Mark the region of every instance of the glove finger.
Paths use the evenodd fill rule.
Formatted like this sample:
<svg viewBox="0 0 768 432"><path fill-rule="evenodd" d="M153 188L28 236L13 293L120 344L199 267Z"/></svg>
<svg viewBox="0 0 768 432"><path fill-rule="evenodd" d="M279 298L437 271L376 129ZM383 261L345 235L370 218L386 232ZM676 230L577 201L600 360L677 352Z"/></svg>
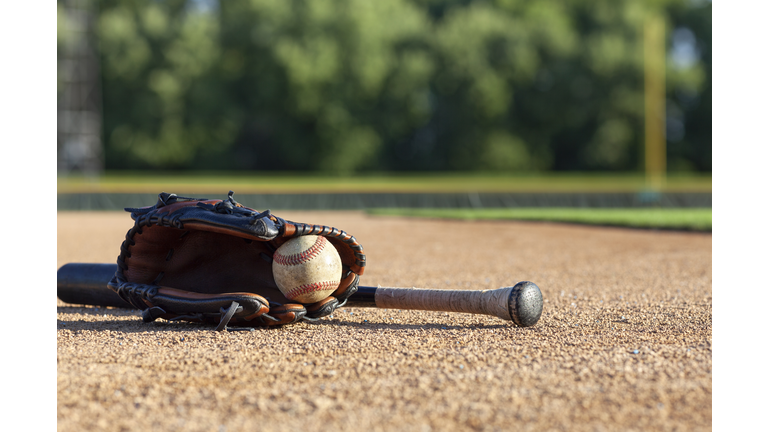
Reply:
<svg viewBox="0 0 768 432"><path fill-rule="evenodd" d="M240 307L233 318L233 322L254 320L269 311L268 302L265 298L257 294L240 292L223 294L207 294L151 285L126 282L117 287L121 297L130 298L133 304L141 305L143 309L149 309L154 312L144 315L145 321L152 321L159 317L166 319L183 319L189 321L210 321L220 317L222 309L228 309L234 300Z"/></svg>
<svg viewBox="0 0 768 432"><path fill-rule="evenodd" d="M349 271L345 277L341 281L338 288L330 295L337 298L339 302L339 305L343 305L349 297L355 293L358 289L359 279L359 275Z"/></svg>
<svg viewBox="0 0 768 432"><path fill-rule="evenodd" d="M327 297L327 298L315 303L306 306L307 312L306 316L310 318L319 318L331 315L335 311L339 304L338 298L331 296Z"/></svg>
<svg viewBox="0 0 768 432"><path fill-rule="evenodd" d="M268 315L274 319L274 321L266 317L262 317L264 324L270 326L282 325L295 323L299 321L307 314L307 310L304 305L291 303L278 306L270 307Z"/></svg>
<svg viewBox="0 0 768 432"><path fill-rule="evenodd" d="M232 322L250 321L269 311L268 302L262 297L256 294L248 293L204 294L169 288L161 287L151 300L154 306L161 306L168 312L183 315L187 313L211 313L221 315L221 310L229 308L232 302L235 301L243 308L233 317Z"/></svg>
<svg viewBox="0 0 768 432"><path fill-rule="evenodd" d="M307 317L312 318L319 318L331 315L336 309L344 304L348 298L358 290L359 275L350 271L341 281L338 289L330 296L318 302L306 306L307 312Z"/></svg>

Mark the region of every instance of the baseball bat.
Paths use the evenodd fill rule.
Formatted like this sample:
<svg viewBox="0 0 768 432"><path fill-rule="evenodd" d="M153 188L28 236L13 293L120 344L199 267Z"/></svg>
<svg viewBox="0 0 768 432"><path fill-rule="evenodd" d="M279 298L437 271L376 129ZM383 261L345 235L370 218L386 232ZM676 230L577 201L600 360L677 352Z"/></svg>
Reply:
<svg viewBox="0 0 768 432"><path fill-rule="evenodd" d="M344 307L366 307L471 313L488 315L511 321L521 327L533 326L539 321L543 307L543 297L538 285L524 280L511 287L506 287L493 290L451 290L416 288L396 288L359 286L357 292L349 297ZM57 297L67 303L136 309L106 286L117 270L117 264L79 263L69 263L61 267L57 273Z"/></svg>

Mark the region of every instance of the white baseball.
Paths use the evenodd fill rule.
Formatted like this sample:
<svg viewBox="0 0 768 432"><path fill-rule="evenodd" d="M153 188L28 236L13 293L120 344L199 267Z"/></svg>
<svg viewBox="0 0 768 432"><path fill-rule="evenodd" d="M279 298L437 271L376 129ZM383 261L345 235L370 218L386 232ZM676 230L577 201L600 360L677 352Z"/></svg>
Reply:
<svg viewBox="0 0 768 432"><path fill-rule="evenodd" d="M278 248L273 255L272 271L276 284L285 297L290 300L305 304L314 303L327 297L337 289L341 280L342 266L340 257L335 247L323 236L308 235L294 238L289 240Z"/></svg>

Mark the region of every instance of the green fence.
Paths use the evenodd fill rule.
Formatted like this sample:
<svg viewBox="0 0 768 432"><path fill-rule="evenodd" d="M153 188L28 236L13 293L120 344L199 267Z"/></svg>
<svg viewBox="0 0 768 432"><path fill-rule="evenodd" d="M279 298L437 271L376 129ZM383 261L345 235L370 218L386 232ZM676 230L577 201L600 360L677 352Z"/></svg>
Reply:
<svg viewBox="0 0 768 432"><path fill-rule="evenodd" d="M520 208L543 207L582 208L638 208L649 207L672 208L712 208L712 193L315 193L311 194L289 193L285 194L235 194L235 199L246 206L258 209L303 210L363 210L377 208ZM62 193L57 196L57 210L121 210L127 207L140 207L154 204L157 200L157 194L137 193ZM225 195L202 195L194 193L178 193L179 196L216 199L223 199Z"/></svg>

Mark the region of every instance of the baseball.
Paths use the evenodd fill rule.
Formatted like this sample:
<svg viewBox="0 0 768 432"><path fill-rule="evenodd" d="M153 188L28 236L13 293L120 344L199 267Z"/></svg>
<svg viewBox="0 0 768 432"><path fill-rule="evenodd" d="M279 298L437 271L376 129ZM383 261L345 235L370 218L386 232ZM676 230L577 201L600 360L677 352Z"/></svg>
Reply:
<svg viewBox="0 0 768 432"><path fill-rule="evenodd" d="M289 240L278 248L273 255L272 270L276 284L285 297L290 300L305 304L317 302L327 297L337 289L341 280L342 266L340 257L335 247L323 236L308 235L294 238Z"/></svg>

